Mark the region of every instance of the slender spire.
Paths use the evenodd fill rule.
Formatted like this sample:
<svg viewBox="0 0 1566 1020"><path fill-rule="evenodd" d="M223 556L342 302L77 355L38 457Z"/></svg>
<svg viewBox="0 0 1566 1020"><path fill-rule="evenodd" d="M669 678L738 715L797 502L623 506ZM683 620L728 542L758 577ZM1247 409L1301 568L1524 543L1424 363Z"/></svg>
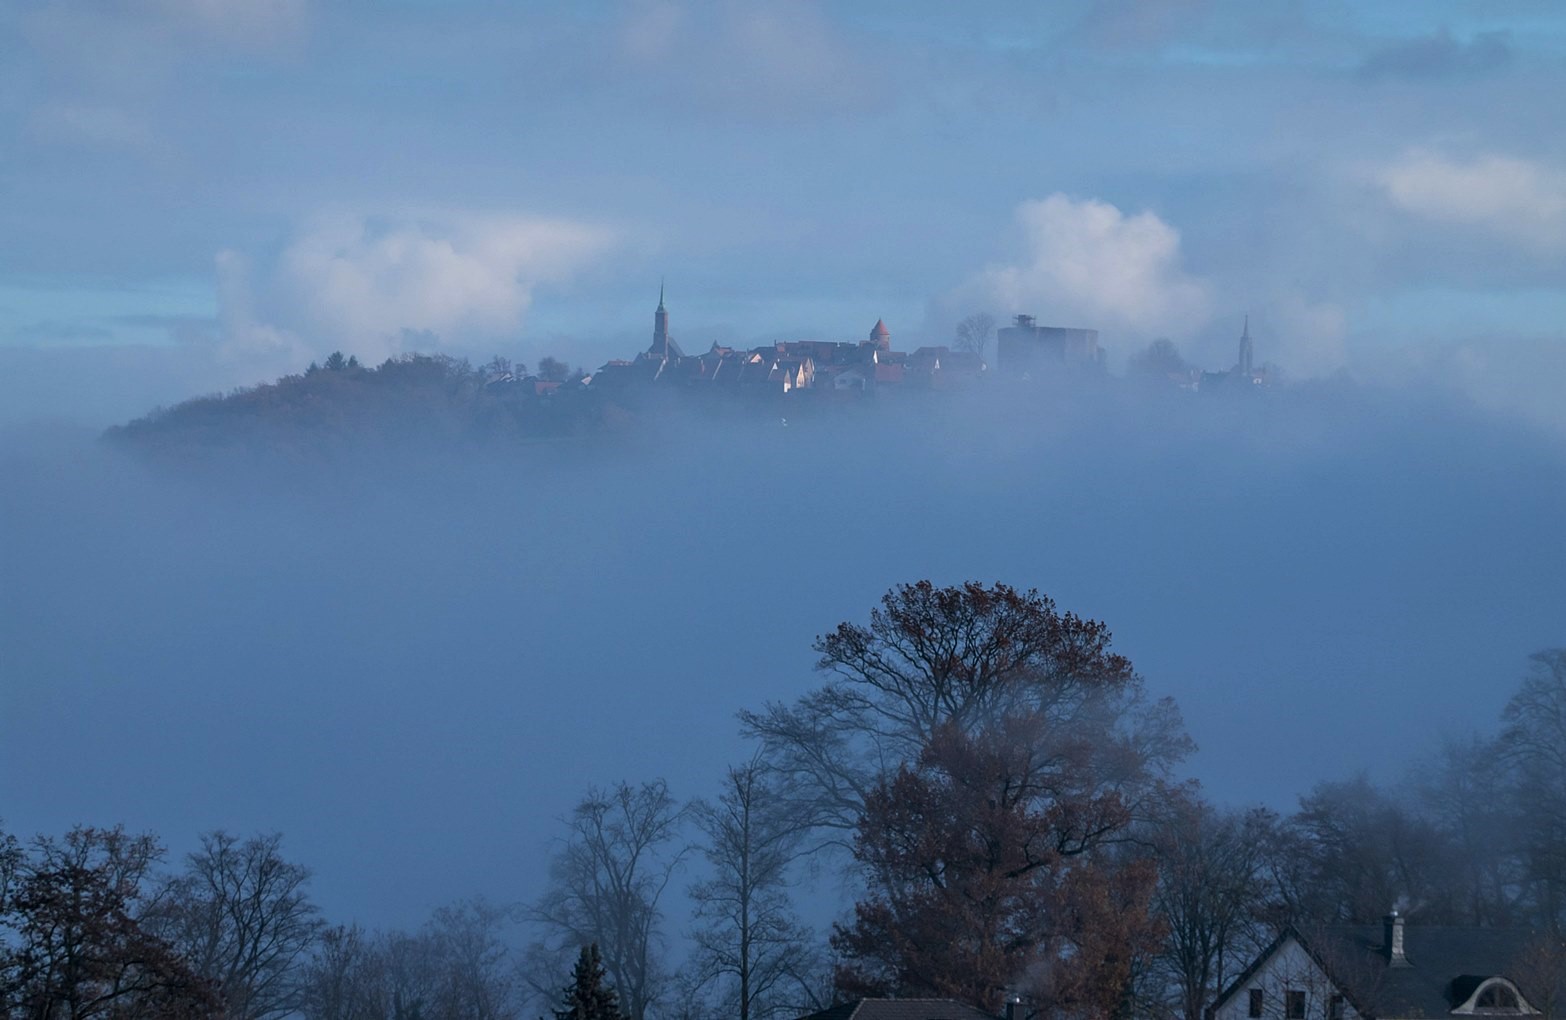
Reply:
<svg viewBox="0 0 1566 1020"><path fill-rule="evenodd" d="M660 293L658 309L660 311L664 310L664 282L663 278L660 278Z"/></svg>
<svg viewBox="0 0 1566 1020"><path fill-rule="evenodd" d="M1253 375L1254 353L1253 342L1248 329L1248 312L1245 317L1239 344L1239 355L1236 369L1242 375L1248 377Z"/></svg>

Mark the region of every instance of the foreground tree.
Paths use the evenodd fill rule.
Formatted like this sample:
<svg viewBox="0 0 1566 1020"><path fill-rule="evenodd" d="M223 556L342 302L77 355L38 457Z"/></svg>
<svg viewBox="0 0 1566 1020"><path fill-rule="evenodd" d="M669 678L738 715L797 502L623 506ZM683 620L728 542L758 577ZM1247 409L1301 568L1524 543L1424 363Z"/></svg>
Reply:
<svg viewBox="0 0 1566 1020"><path fill-rule="evenodd" d="M1500 747L1513 770L1515 789L1514 803L1522 834L1525 880L1530 891L1535 922L1557 933L1566 932L1566 647L1533 654L1531 671L1505 709Z"/></svg>
<svg viewBox="0 0 1566 1020"><path fill-rule="evenodd" d="M1431 822L1360 775L1349 781L1318 783L1300 802L1300 810L1283 825L1272 866L1276 899L1273 918L1277 923L1314 924L1376 924L1394 904L1420 903L1423 923L1459 923L1465 920L1446 877L1450 872L1450 851Z"/></svg>
<svg viewBox="0 0 1566 1020"><path fill-rule="evenodd" d="M153 837L128 835L121 829L77 828L58 840L40 837L26 855L7 853L14 870L0 901L0 1015L33 1018L146 1018L150 1020L206 1020L223 1014L211 986L187 966L167 943L150 933L137 917L149 879L149 873L163 852Z"/></svg>
<svg viewBox="0 0 1566 1020"><path fill-rule="evenodd" d="M807 931L796 920L785 892L790 868L801 853L805 832L804 820L790 800L777 789L776 778L763 763L755 760L729 770L719 801L696 807L696 820L705 837L702 847L712 876L691 888L697 924L689 977L696 993L721 984L720 1012L744 1020L769 1017L781 1011L795 1016L820 1006L811 993L810 975L814 961Z"/></svg>
<svg viewBox="0 0 1566 1020"><path fill-rule="evenodd" d="M321 927L318 911L306 894L309 870L283 858L279 834L259 835L243 840L221 830L202 835L200 848L188 856L184 871L168 881L151 919L157 933L173 945L190 966L219 989L230 1016L240 1020L269 1020L291 1014L299 1006L300 966Z"/></svg>
<svg viewBox="0 0 1566 1020"><path fill-rule="evenodd" d="M871 794L853 851L869 877L869 894L856 905L853 924L837 927L832 943L844 959L837 985L848 994L954 997L997 1012L1008 993L1025 992L1039 1005L1107 1017L1129 996L1135 961L1155 950L1158 927L1148 908L1154 875L1150 863L1107 854L1107 845L1130 824L1130 813L1118 792L1096 782L1089 747L1045 744L1030 718L1013 716L974 736L949 723L937 734L915 765L901 770Z"/></svg>
<svg viewBox="0 0 1566 1020"><path fill-rule="evenodd" d="M521 1014L515 979L515 964L502 936L512 922L513 912L479 899L440 908L418 932L369 935L357 928L335 928L322 933L303 976L300 1015L309 1020L516 1020Z"/></svg>
<svg viewBox="0 0 1566 1020"><path fill-rule="evenodd" d="M564 989L560 1008L554 1011L555 1020L621 1020L618 998L614 990L606 984L606 974L597 945L591 944L581 948L572 972L571 983Z"/></svg>
<svg viewBox="0 0 1566 1020"><path fill-rule="evenodd" d="M1110 650L1110 630L1102 623L1058 611L1053 601L1037 592L974 582L941 588L923 580L891 589L865 625L846 622L815 641L819 669L832 679L791 706L771 704L762 712L741 712L744 730L761 741L763 758L794 798L809 806L811 824L845 846L858 827L870 794L902 764L913 764L943 729L972 737L1005 717L1023 717L1043 748L1089 748L1088 760L1073 762L1073 770L1119 792L1127 808L1136 811L1191 747L1172 701L1148 703L1130 661Z"/></svg>
<svg viewBox="0 0 1566 1020"><path fill-rule="evenodd" d="M1274 932L1257 916L1267 894L1266 867L1277 823L1272 813L1259 809L1241 813L1221 811L1193 798L1177 805L1167 824L1158 830L1156 850L1160 873L1152 906L1166 933L1159 955L1159 970L1172 989L1176 1014L1186 1020L1201 1020L1207 1006L1233 975L1259 952Z"/></svg>
<svg viewBox="0 0 1566 1020"><path fill-rule="evenodd" d="M567 841L550 865L551 886L529 912L530 919L544 930L544 938L533 947L535 989L541 985L536 972L551 969L562 955L581 945L599 945L605 969L630 1020L643 1020L663 993L666 975L661 958L661 900L686 851L676 841L686 813L661 780L634 786L623 782L609 790L592 789L572 813Z"/></svg>

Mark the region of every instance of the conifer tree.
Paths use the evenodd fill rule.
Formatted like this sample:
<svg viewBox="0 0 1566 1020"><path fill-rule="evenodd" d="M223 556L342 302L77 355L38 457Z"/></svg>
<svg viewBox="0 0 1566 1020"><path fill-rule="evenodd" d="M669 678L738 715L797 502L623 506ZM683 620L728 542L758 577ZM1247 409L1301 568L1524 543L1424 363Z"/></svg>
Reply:
<svg viewBox="0 0 1566 1020"><path fill-rule="evenodd" d="M564 989L561 1008L554 1011L555 1020L622 1020L616 992L605 984L605 973L597 943L582 947L572 974L572 982Z"/></svg>

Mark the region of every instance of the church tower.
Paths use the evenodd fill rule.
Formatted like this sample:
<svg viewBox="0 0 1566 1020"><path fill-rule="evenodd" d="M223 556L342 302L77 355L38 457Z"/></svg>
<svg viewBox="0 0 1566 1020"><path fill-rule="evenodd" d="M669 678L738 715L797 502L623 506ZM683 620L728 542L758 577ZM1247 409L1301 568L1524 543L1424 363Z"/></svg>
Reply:
<svg viewBox="0 0 1566 1020"><path fill-rule="evenodd" d="M663 357L669 357L668 315L664 301L664 287L661 281L659 301L655 314L655 324L652 344L649 353Z"/></svg>
<svg viewBox="0 0 1566 1020"><path fill-rule="evenodd" d="M869 343L879 350L886 351L890 350L890 341L891 335L883 320L878 319L869 336Z"/></svg>
<svg viewBox="0 0 1566 1020"><path fill-rule="evenodd" d="M1246 315L1239 345L1239 359L1236 367L1239 374L1248 379L1253 378L1253 362L1254 354L1253 345L1248 328L1248 315Z"/></svg>

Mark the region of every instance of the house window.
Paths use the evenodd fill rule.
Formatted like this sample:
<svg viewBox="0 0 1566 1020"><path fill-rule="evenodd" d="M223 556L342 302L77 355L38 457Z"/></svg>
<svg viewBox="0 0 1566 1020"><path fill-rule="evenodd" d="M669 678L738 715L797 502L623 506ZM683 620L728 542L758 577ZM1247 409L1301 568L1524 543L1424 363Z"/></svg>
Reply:
<svg viewBox="0 0 1566 1020"><path fill-rule="evenodd" d="M1261 989L1254 988L1249 990L1249 1000L1248 1017L1254 1020L1263 1016L1264 994Z"/></svg>
<svg viewBox="0 0 1566 1020"><path fill-rule="evenodd" d="M1492 984L1482 990L1475 1002L1475 1009L1516 1010L1520 1009L1518 998L1512 990L1501 984Z"/></svg>
<svg viewBox="0 0 1566 1020"><path fill-rule="evenodd" d="M1285 1020L1305 1020L1306 1014L1306 993L1302 990L1286 990L1285 995Z"/></svg>
<svg viewBox="0 0 1566 1020"><path fill-rule="evenodd" d="M1343 1020L1344 1014L1344 996L1340 994L1335 994L1329 997L1327 1015L1328 1020Z"/></svg>

